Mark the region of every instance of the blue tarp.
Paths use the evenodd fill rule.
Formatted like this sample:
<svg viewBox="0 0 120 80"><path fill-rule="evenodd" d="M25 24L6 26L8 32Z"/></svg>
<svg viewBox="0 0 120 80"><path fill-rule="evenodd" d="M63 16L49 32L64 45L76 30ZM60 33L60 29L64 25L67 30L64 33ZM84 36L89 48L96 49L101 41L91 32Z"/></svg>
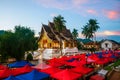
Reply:
<svg viewBox="0 0 120 80"><path fill-rule="evenodd" d="M74 58L70 58L72 59L67 60L67 62L72 62L76 59Z"/></svg>
<svg viewBox="0 0 120 80"><path fill-rule="evenodd" d="M3 80L21 80L13 76L10 76L7 78Z"/></svg>
<svg viewBox="0 0 120 80"><path fill-rule="evenodd" d="M38 70L34 70L28 73L16 76L16 78L20 79L21 80L42 80L49 77L49 75L45 73L37 71Z"/></svg>
<svg viewBox="0 0 120 80"><path fill-rule="evenodd" d="M103 58L102 54L100 54L102 53L98 54L98 58Z"/></svg>
<svg viewBox="0 0 120 80"><path fill-rule="evenodd" d="M88 53L87 52L86 56L90 56L92 54Z"/></svg>
<svg viewBox="0 0 120 80"><path fill-rule="evenodd" d="M116 58L116 56L114 55L112 55L111 58Z"/></svg>
<svg viewBox="0 0 120 80"><path fill-rule="evenodd" d="M9 64L8 63L8 67L12 68L16 68L26 66L24 65L35 66L27 61L22 60L24 61L22 61L17 61L13 63Z"/></svg>

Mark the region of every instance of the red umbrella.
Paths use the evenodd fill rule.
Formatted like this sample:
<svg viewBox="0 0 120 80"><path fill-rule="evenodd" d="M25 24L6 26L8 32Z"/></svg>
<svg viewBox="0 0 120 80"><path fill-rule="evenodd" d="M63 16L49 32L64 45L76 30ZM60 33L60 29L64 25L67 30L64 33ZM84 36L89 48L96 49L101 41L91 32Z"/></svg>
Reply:
<svg viewBox="0 0 120 80"><path fill-rule="evenodd" d="M0 64L0 70L3 69L9 68L8 67Z"/></svg>
<svg viewBox="0 0 120 80"><path fill-rule="evenodd" d="M7 69L2 69L4 70L0 70L0 80L2 80L2 79L7 77L11 75L11 70Z"/></svg>
<svg viewBox="0 0 120 80"><path fill-rule="evenodd" d="M27 73L32 71L34 69L30 67L32 66L26 65L26 66L19 68L17 68L11 69L12 73L12 75L16 76L17 75Z"/></svg>
<svg viewBox="0 0 120 80"><path fill-rule="evenodd" d="M48 61L50 66L54 67L58 67L63 65L64 64L60 63L59 59L55 58L54 58L52 59L51 59Z"/></svg>
<svg viewBox="0 0 120 80"><path fill-rule="evenodd" d="M70 70L77 73L80 73L84 75L89 73L93 71L93 68L91 68L80 66L82 67L77 67Z"/></svg>
<svg viewBox="0 0 120 80"><path fill-rule="evenodd" d="M51 62L49 65L53 67L58 67L63 65L63 64L56 62Z"/></svg>
<svg viewBox="0 0 120 80"><path fill-rule="evenodd" d="M50 63L53 62L57 62L58 59L57 58L53 58L47 61Z"/></svg>
<svg viewBox="0 0 120 80"><path fill-rule="evenodd" d="M41 70L41 72L46 72L44 73L50 74L50 75L55 73L61 71L61 69L53 67L52 67L45 69Z"/></svg>
<svg viewBox="0 0 120 80"><path fill-rule="evenodd" d="M85 65L86 64L86 60L80 60L80 65Z"/></svg>
<svg viewBox="0 0 120 80"><path fill-rule="evenodd" d="M91 75L90 80L105 80L105 78L104 77L97 74L92 76Z"/></svg>
<svg viewBox="0 0 120 80"><path fill-rule="evenodd" d="M81 66L80 61L75 60L72 62L67 62L66 66L67 65L74 66L80 66L80 64Z"/></svg>
<svg viewBox="0 0 120 80"><path fill-rule="evenodd" d="M71 71L67 69L66 69L64 70L63 70L52 75L50 76L53 78L60 80L75 80L81 77L82 75L83 74L78 74Z"/></svg>
<svg viewBox="0 0 120 80"><path fill-rule="evenodd" d="M103 59L99 59L99 60L95 62L98 64L103 65L108 63L110 61L106 58L101 58Z"/></svg>
<svg viewBox="0 0 120 80"><path fill-rule="evenodd" d="M64 56L62 56L62 57L58 59L65 61L70 59L70 57Z"/></svg>

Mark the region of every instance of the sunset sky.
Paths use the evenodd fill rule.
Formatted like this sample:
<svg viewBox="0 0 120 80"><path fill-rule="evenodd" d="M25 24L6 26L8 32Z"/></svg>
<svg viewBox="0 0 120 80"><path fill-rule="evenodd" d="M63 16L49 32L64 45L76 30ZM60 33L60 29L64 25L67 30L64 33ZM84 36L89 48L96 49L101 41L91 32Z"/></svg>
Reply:
<svg viewBox="0 0 120 80"><path fill-rule="evenodd" d="M97 33L97 36L112 35L120 35L120 0L0 0L0 30L13 30L15 25L20 25L27 26L34 30L37 35L39 31L40 32L42 23L43 24L48 24L49 21L53 22L53 17L59 15L59 14L62 15L67 22L66 24L67 28L71 30L72 33L73 28L77 29L80 34L82 30L81 28L87 23L89 19L97 19L97 20L99 24L100 28Z"/></svg>

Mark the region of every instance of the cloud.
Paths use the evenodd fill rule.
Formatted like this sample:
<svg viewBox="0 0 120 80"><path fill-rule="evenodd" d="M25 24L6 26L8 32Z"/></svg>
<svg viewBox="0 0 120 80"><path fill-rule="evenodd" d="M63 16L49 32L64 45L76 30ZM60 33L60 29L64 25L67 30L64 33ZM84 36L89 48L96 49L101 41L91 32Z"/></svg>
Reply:
<svg viewBox="0 0 120 80"><path fill-rule="evenodd" d="M74 9L78 9L82 6L81 5L88 3L88 0L35 0L36 2L45 7L50 8L63 9L61 10L72 9L70 10Z"/></svg>
<svg viewBox="0 0 120 80"><path fill-rule="evenodd" d="M120 15L119 17L120 13L118 11L110 10L104 10L105 16L106 16L110 19L114 19L112 20L117 19L120 17Z"/></svg>
<svg viewBox="0 0 120 80"><path fill-rule="evenodd" d="M80 32L78 35L79 38L85 38Z"/></svg>
<svg viewBox="0 0 120 80"><path fill-rule="evenodd" d="M72 4L77 7L81 7L79 6L88 2L88 0L72 0Z"/></svg>
<svg viewBox="0 0 120 80"><path fill-rule="evenodd" d="M53 8L65 10L63 9L69 9L69 0L64 0L66 1L62 0L61 1L59 0L36 0L34 1L38 1L36 2L43 6L47 8Z"/></svg>
<svg viewBox="0 0 120 80"><path fill-rule="evenodd" d="M33 0L40 5L41 6L42 6L46 8L52 8L62 10L69 10L73 12L77 13L83 16L87 16L86 17L89 15L90 17L92 13L92 17L93 15L97 15L97 17L102 17L106 16L108 18L112 20L120 18L120 17L119 13L120 15L119 5L118 5L120 2L120 1L112 0L108 2L105 3L104 1L100 0L92 0L94 1L88 0ZM110 4L113 3L110 7L109 3ZM107 5L109 6L106 6Z"/></svg>
<svg viewBox="0 0 120 80"><path fill-rule="evenodd" d="M96 10L90 9L86 11L89 13L92 14L97 14Z"/></svg>
<svg viewBox="0 0 120 80"><path fill-rule="evenodd" d="M120 35L120 31L105 31L101 32L97 32L96 35L99 36L103 36L116 35Z"/></svg>
<svg viewBox="0 0 120 80"><path fill-rule="evenodd" d="M102 37L114 35L120 35L120 31L106 31L108 30L101 32L96 32L96 36L98 37ZM78 37L81 38L86 38L80 33L79 33Z"/></svg>

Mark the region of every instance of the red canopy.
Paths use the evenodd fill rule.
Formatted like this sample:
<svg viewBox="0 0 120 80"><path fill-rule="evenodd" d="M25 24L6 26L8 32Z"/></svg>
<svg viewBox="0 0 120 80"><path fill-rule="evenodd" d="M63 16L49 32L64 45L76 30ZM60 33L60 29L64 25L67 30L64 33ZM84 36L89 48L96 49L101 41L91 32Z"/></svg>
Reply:
<svg viewBox="0 0 120 80"><path fill-rule="evenodd" d="M52 67L45 69L41 70L41 72L46 72L44 73L50 74L50 75L55 73L61 71L61 69L53 67Z"/></svg>
<svg viewBox="0 0 120 80"><path fill-rule="evenodd" d="M75 80L81 77L83 75L75 73L67 69L66 69L64 70L63 70L52 75L50 76L53 78L60 80Z"/></svg>
<svg viewBox="0 0 120 80"><path fill-rule="evenodd" d="M32 66L27 65L26 66L19 68L11 69L12 73L12 75L16 76L17 75L27 73L32 71L34 69L30 67Z"/></svg>
<svg viewBox="0 0 120 80"><path fill-rule="evenodd" d="M9 68L8 67L0 64L0 70L3 69Z"/></svg>
<svg viewBox="0 0 120 80"><path fill-rule="evenodd" d="M77 73L80 73L84 75L89 73L93 71L93 68L91 68L80 66L82 67L77 67L70 70Z"/></svg>
<svg viewBox="0 0 120 80"><path fill-rule="evenodd" d="M52 59L51 59L48 61L50 66L54 67L58 67L64 64L60 63L59 59L55 58L54 58Z"/></svg>
<svg viewBox="0 0 120 80"><path fill-rule="evenodd" d="M100 59L94 63L96 63L102 65L106 64L110 61L106 58L101 58L103 59Z"/></svg>
<svg viewBox="0 0 120 80"><path fill-rule="evenodd" d="M105 80L104 77L101 76L97 74L98 75L95 75L91 76L90 80Z"/></svg>
<svg viewBox="0 0 120 80"><path fill-rule="evenodd" d="M7 77L11 75L11 70L7 69L2 69L4 70L0 70L0 80L2 80L2 79Z"/></svg>
<svg viewBox="0 0 120 80"><path fill-rule="evenodd" d="M70 57L64 56L62 56L62 57L58 59L66 61L70 59Z"/></svg>
<svg viewBox="0 0 120 80"><path fill-rule="evenodd" d="M53 62L57 62L58 59L57 58L53 58L47 61L50 63Z"/></svg>
<svg viewBox="0 0 120 80"><path fill-rule="evenodd" d="M66 65L75 66L80 66L80 64L81 66L80 61L75 60L72 62L67 62Z"/></svg>

